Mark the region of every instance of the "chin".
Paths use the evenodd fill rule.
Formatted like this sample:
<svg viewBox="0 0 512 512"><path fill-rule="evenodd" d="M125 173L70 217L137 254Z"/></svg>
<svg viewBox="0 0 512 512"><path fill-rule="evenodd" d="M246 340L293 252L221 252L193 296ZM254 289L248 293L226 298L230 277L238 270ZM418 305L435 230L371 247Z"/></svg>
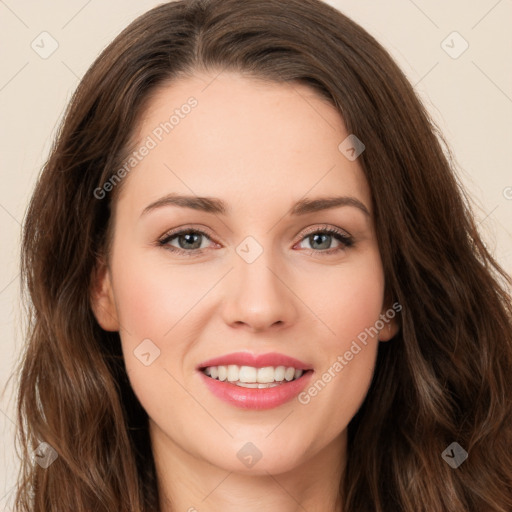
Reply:
<svg viewBox="0 0 512 512"><path fill-rule="evenodd" d="M262 475L268 476L268 473L275 475L288 472L298 467L307 460L303 442L296 448L291 444L287 444L283 447L282 441L275 438L274 442L269 438L267 433L262 433L260 438L256 435L244 438L244 440L231 440L229 446L218 446L218 453L208 453L208 460L212 464L227 471L241 474ZM227 453L231 452L232 456L226 457Z"/></svg>

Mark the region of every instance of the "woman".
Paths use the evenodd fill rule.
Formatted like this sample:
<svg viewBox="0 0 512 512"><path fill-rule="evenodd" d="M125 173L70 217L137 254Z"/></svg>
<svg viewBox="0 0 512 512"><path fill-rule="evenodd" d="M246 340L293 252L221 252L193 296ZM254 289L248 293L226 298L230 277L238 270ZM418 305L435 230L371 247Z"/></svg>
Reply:
<svg viewBox="0 0 512 512"><path fill-rule="evenodd" d="M183 1L161 5L137 19L108 46L84 77L71 102L57 140L34 192L24 227L22 267L33 317L20 374L18 408L23 461L17 498L17 511L321 510L326 511L509 511L512 507L512 429L511 425L512 307L505 285L511 281L482 244L469 206L438 140L443 140L407 80L383 48L357 24L318 0Z"/></svg>

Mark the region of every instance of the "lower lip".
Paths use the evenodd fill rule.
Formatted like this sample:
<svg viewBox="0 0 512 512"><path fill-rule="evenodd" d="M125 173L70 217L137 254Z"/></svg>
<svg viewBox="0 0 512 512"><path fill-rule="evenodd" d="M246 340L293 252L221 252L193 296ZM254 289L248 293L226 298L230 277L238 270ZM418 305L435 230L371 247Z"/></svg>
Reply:
<svg viewBox="0 0 512 512"><path fill-rule="evenodd" d="M239 408L259 410L269 409L277 407L293 399L304 389L311 378L313 371L307 371L299 378L273 387L265 388L247 388L235 385L225 381L220 381L207 376L201 370L199 372L206 385L213 394L224 401Z"/></svg>

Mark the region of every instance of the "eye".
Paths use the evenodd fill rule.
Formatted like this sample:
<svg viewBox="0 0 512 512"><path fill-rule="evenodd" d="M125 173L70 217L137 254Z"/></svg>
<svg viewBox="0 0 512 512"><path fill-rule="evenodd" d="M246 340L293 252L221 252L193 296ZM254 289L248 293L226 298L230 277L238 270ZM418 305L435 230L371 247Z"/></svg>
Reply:
<svg viewBox="0 0 512 512"><path fill-rule="evenodd" d="M306 248L316 253L321 252L328 254L336 253L344 250L347 248L352 246L354 242L352 237L338 229L327 227L315 228L307 233L302 239L303 240L308 242L310 247ZM338 242L338 246L333 248L331 246L334 239Z"/></svg>
<svg viewBox="0 0 512 512"><path fill-rule="evenodd" d="M172 252L188 256L201 255L208 246L207 240L212 242L211 236L205 231L198 229L187 228L167 233L158 241L158 245ZM316 253L323 253L327 255L340 252L352 246L354 242L352 237L338 229L326 226L309 229L299 242L307 241L310 247L306 248L309 252ZM338 242L337 247L331 247L333 240Z"/></svg>
<svg viewBox="0 0 512 512"><path fill-rule="evenodd" d="M173 252L177 252L182 254L191 255L201 253L206 246L203 243L206 239L211 240L208 234L203 231L189 228L171 233L167 233L164 238L158 241L158 244Z"/></svg>

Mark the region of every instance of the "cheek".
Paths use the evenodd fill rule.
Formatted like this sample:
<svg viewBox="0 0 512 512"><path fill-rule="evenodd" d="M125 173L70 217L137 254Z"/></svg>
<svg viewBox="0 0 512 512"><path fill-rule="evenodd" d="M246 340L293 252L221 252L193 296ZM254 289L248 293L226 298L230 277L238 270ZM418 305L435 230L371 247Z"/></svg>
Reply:
<svg viewBox="0 0 512 512"><path fill-rule="evenodd" d="M183 405L189 399L178 382L183 382L183 362L193 340L190 320L200 305L198 301L211 287L211 273L203 272L193 265L175 266L148 264L149 259L141 250L139 255L135 254L113 261L116 271L114 278L115 300L121 328L120 336L126 368L132 388L144 408L152 418L165 418L170 414L183 414Z"/></svg>
<svg viewBox="0 0 512 512"><path fill-rule="evenodd" d="M376 250L365 254L364 258L355 258L349 265L341 266L334 271L330 268L328 277L308 280L309 293L306 294L310 299L308 305L323 322L325 326L323 340L325 353L342 350L347 342L355 338L368 327L373 326L378 319L382 310L384 290L384 278L379 255Z"/></svg>
<svg viewBox="0 0 512 512"><path fill-rule="evenodd" d="M207 270L201 270L198 266L190 265L179 266L154 265L150 264L143 254L139 257L132 257L119 263L114 285L116 292L116 304L120 322L123 329L130 337L139 339L150 338L161 340L170 335L173 331L182 329L187 320L186 315L197 305L199 300L211 287L211 276Z"/></svg>
<svg viewBox="0 0 512 512"><path fill-rule="evenodd" d="M191 265L175 266L148 264L148 259L141 250L141 255L132 255L118 260L114 278L115 300L121 328L120 334L125 364L134 391L145 408L154 412L164 403L171 408L175 405L173 397L180 396L181 390L171 376L182 382L184 361L191 346L194 342L194 328L191 322L200 310L199 300L211 287L211 272L198 270L197 266Z"/></svg>
<svg viewBox="0 0 512 512"><path fill-rule="evenodd" d="M381 313L384 289L384 280L380 259L376 252L346 268L332 273L324 288L325 294L316 293L314 302L317 314L329 328L324 330L325 334L317 339L319 365L315 377L310 384L298 398L305 421L304 427L315 431L322 424L326 438L333 438L346 427L364 401L373 375L378 346L378 336L374 327Z"/></svg>

